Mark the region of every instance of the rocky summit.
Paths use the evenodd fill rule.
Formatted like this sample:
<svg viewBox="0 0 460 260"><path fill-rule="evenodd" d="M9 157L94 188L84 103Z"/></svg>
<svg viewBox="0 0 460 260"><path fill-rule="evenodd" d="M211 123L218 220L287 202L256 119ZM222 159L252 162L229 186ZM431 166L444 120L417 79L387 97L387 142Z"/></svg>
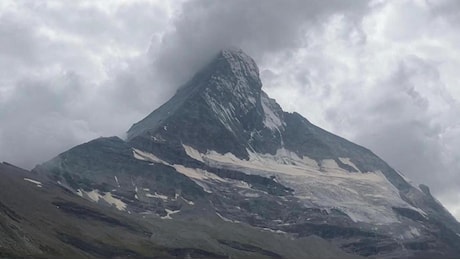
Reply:
<svg viewBox="0 0 460 260"><path fill-rule="evenodd" d="M394 258L460 257L460 225L432 195L426 186L415 186L405 177L369 150L315 126L299 114L286 112L263 91L258 69L254 60L239 49L228 49L220 52L188 82L179 88L171 99L129 129L126 141L116 137L100 138L75 147L38 166L30 172L20 170L22 175L10 182L28 185L30 200L54 206L52 212L43 213L43 222L55 217L60 220L41 227L51 243L37 243L38 227L21 227L30 216L22 209L27 203L19 205L0 197L0 224L13 223L29 239L20 250L12 250L8 256L63 256L66 251L89 257L199 257L340 258L353 257ZM7 237L0 239L0 247L22 237L10 230ZM98 234L88 233L85 227L98 222ZM4 165L0 170L19 171L14 166ZM10 198L17 189L4 189Z"/></svg>

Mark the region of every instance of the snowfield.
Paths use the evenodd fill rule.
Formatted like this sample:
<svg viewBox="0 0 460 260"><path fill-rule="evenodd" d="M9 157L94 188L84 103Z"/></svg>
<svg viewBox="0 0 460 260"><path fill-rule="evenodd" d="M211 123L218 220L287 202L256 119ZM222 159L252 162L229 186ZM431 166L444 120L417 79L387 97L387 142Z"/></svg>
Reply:
<svg viewBox="0 0 460 260"><path fill-rule="evenodd" d="M250 156L249 160L243 160L230 153L220 154L214 151L209 151L204 154L189 146L183 145L187 155L196 160L203 162L212 167L235 170L252 175L258 175L274 179L279 183L294 190L294 196L300 200L306 207L314 207L328 210L337 209L348 215L353 221L370 223L382 225L400 222L392 207L413 209L425 215L423 211L410 205L401 198L398 191L386 178L381 171L371 172L360 172L349 158L338 158L341 162L357 170L352 172L342 168L332 159L326 159L318 162L308 157L300 157L295 153L285 149L279 149L275 155L267 154L261 154L248 151ZM195 181L205 192L212 193L213 183L223 183L247 190L239 193L244 196L250 198L258 197L257 191L253 189L246 182L222 178L211 172L205 170L186 167L182 165L170 165L153 154L133 149L133 154L136 159L168 165L175 168L177 172L181 173ZM417 235L414 230L411 235Z"/></svg>
<svg viewBox="0 0 460 260"><path fill-rule="evenodd" d="M122 211L126 211L127 207L126 203L112 196L113 195L109 192L108 192L104 194L102 193L98 190L94 190L87 192L80 189L79 190L78 188L77 193L80 197L86 198L92 200L90 201L98 202L101 200L109 204L110 205L115 206L118 210Z"/></svg>
<svg viewBox="0 0 460 260"><path fill-rule="evenodd" d="M200 153L191 147L184 145L185 150L190 157L200 160L213 167L237 170L245 173L269 177L274 176L279 183L295 190L294 195L298 198L307 206L319 207L327 210L338 209L345 213L355 222L364 222L378 224L387 224L399 222L397 215L393 212L392 207L410 208L424 214L421 210L411 206L401 198L398 191L385 177L380 171L374 172L360 172L356 166L347 158L339 158L341 162L354 168L357 172L350 172L339 167L335 160L329 159L318 162L308 157L301 158L294 153L285 149L279 149L275 155L267 154L260 154L249 151L250 160L242 160L229 153L223 155L213 151L209 151L205 154Z"/></svg>

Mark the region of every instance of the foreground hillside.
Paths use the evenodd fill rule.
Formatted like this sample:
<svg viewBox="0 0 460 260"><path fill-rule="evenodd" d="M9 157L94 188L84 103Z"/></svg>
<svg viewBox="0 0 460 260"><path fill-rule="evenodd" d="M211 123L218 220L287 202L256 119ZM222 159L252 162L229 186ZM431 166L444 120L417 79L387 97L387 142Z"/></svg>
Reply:
<svg viewBox="0 0 460 260"><path fill-rule="evenodd" d="M198 219L176 220L143 218L137 215L132 215L87 201L60 185L48 181L35 174L4 163L0 167L0 220L0 257L5 258L151 258L240 258L244 257L267 258L285 258L302 257L325 258L348 257L345 253L318 237L313 236L301 239L294 239L289 236L256 229L246 225L229 223L218 218L203 220Z"/></svg>

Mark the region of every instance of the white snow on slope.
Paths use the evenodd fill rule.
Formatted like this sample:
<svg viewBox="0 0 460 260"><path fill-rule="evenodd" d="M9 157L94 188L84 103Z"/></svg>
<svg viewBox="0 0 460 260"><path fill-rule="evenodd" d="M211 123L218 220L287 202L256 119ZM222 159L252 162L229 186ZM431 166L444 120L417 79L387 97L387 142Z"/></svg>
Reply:
<svg viewBox="0 0 460 260"><path fill-rule="evenodd" d="M279 130L283 125L282 121L271 108L269 97L265 95L261 95L261 101L262 106L265 116L264 121L264 125L268 128L272 130L276 130L279 131Z"/></svg>
<svg viewBox="0 0 460 260"><path fill-rule="evenodd" d="M182 145L187 155L192 158L199 161L204 162L199 151L198 151L192 147L187 145Z"/></svg>
<svg viewBox="0 0 460 260"><path fill-rule="evenodd" d="M147 161L155 163L157 163L168 164L154 155L150 153L144 152L140 150L133 148L133 152L134 158L138 159L139 160Z"/></svg>
<svg viewBox="0 0 460 260"><path fill-rule="evenodd" d="M341 210L357 222L364 222L380 224L399 222L398 218L391 207L408 208L419 211L401 199L398 191L385 177L381 172L351 173L344 169L340 168L334 160L322 160L319 165L316 161L306 157L299 157L294 153L285 149L279 149L275 155L267 154L259 154L248 151L250 156L249 160L242 160L229 153L223 155L211 150L205 154L201 154L201 158L210 166L237 170L249 174L259 175L267 177L274 176L283 185L294 189L294 195L306 205L329 209L335 208ZM348 158L342 158L342 162L346 163L356 168Z"/></svg>
<svg viewBox="0 0 460 260"><path fill-rule="evenodd" d="M175 214L180 212L180 210L175 210L175 211L167 209L164 210L167 212L167 215L163 217L160 218L163 219L171 219L173 218L169 215Z"/></svg>
<svg viewBox="0 0 460 260"><path fill-rule="evenodd" d="M192 201L186 200L185 198L181 197L181 199L185 202L190 205L194 205L194 202Z"/></svg>
<svg viewBox="0 0 460 260"><path fill-rule="evenodd" d="M325 172L334 172L338 173L347 174L350 172L340 167L335 160L331 159L325 159L321 161L319 165L320 169L320 171Z"/></svg>
<svg viewBox="0 0 460 260"><path fill-rule="evenodd" d="M262 230L268 231L274 233L283 234L287 234L286 232L279 230L275 230L268 228L262 228Z"/></svg>
<svg viewBox="0 0 460 260"><path fill-rule="evenodd" d="M154 194L146 193L145 196L151 198L158 198L164 200L168 200L168 197L164 195L159 194L155 192Z"/></svg>
<svg viewBox="0 0 460 260"><path fill-rule="evenodd" d="M405 237L409 239L413 238L418 237L421 235L419 230L417 228L410 226L409 225L409 230L405 232Z"/></svg>
<svg viewBox="0 0 460 260"><path fill-rule="evenodd" d="M204 162L212 167L230 169L250 174L270 177L274 176L279 183L294 190L294 195L306 206L327 209L339 209L349 216L353 221L380 224L386 224L400 222L392 207L408 208L424 214L420 209L412 207L399 196L399 192L386 178L381 171L371 172L360 172L349 158L340 158L341 162L355 168L359 172L350 172L342 168L332 159L323 160L319 162L307 157L300 157L295 153L285 149L279 149L275 155L254 153L249 151L249 160L243 160L230 153L222 155L214 151L209 151L205 154L201 153L189 146L184 146L186 153L191 157ZM212 193L212 182L226 183L244 189L251 189L250 185L233 180L225 179L205 170L189 168L181 165L170 165L179 172L191 178L207 192ZM136 152L143 155L141 160L157 161L159 160L155 155L140 151ZM256 196L256 194L241 193L248 196Z"/></svg>
<svg viewBox="0 0 460 260"><path fill-rule="evenodd" d="M355 169L359 172L358 167L352 162L351 162L350 158L345 158L339 157L338 159L343 163L349 166L354 168Z"/></svg>
<svg viewBox="0 0 460 260"><path fill-rule="evenodd" d="M89 192L84 191L80 189L76 191L78 195L84 198L86 197L95 202L100 202L98 201L102 200L111 205L115 206L118 210L122 211L126 211L127 205L122 201L121 200L114 197L112 195L110 192L108 192L102 195L99 190L93 190Z"/></svg>
<svg viewBox="0 0 460 260"><path fill-rule="evenodd" d="M180 165L173 165L173 166L176 170L177 171L193 179L202 180L212 179L218 181L222 182L226 182L227 181L218 176L212 173L205 170L199 169L190 168Z"/></svg>
<svg viewBox="0 0 460 260"><path fill-rule="evenodd" d="M24 178L24 180L32 183L36 185L36 186L40 188L42 187L42 183L38 181L31 179L27 178Z"/></svg>
<svg viewBox="0 0 460 260"><path fill-rule="evenodd" d="M199 175L206 172L206 171L190 168L180 165L172 165L160 159L153 154L136 149L133 149L133 155L136 159L155 163L159 163L170 166L175 168L176 171L185 175L190 178L206 192L208 193L212 193L210 187L204 182L201 180L213 179L214 175L210 173L205 176ZM214 179L220 178L217 175Z"/></svg>
<svg viewBox="0 0 460 260"><path fill-rule="evenodd" d="M221 219L226 222L235 223L240 223L240 221L232 220L229 219L224 217L220 214L217 212L216 211L216 215Z"/></svg>
<svg viewBox="0 0 460 260"><path fill-rule="evenodd" d="M106 201L108 203L115 206L118 210L122 210L120 211L126 210L126 204L120 200L116 198L115 199L109 191L102 196L102 199Z"/></svg>
<svg viewBox="0 0 460 260"><path fill-rule="evenodd" d="M118 180L117 176L114 176L114 178L118 187L121 187Z"/></svg>
<svg viewBox="0 0 460 260"><path fill-rule="evenodd" d="M160 159L156 156L150 153L135 149L133 149L133 154L136 159L147 161L155 163L161 163L172 167L178 172L190 178L198 185L203 188L204 191L208 193L212 193L211 184L214 182L228 183L237 187L242 188L251 188L246 182L235 180L225 179L220 177L215 174L205 170L194 168L185 167L185 166L177 164L172 165ZM191 153L200 156L200 153L196 150L190 147L189 148L187 154Z"/></svg>

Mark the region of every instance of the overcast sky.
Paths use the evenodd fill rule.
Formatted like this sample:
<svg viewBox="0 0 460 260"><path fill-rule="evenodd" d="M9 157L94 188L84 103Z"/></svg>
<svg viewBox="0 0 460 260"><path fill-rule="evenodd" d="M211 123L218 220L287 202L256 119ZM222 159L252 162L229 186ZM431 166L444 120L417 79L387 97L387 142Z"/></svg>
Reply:
<svg viewBox="0 0 460 260"><path fill-rule="evenodd" d="M7 161L29 169L71 147L101 136L123 135L128 128L164 102L219 49L237 45L254 58L259 65L264 88L286 111L297 111L317 125L369 148L416 183L428 184L432 191L455 216L460 220L460 31L460 1L453 0L383 1L322 1L166 1L143 0L33 1L1 0L0 5L0 161Z"/></svg>

